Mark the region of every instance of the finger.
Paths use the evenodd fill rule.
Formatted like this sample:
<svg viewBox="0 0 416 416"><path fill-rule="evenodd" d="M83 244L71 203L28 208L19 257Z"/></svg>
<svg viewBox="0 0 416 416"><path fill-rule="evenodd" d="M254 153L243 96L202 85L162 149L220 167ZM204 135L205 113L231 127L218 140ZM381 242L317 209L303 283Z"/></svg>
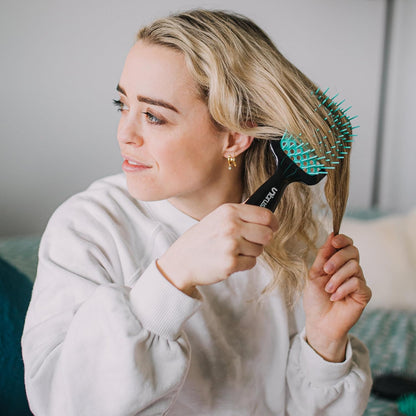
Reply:
<svg viewBox="0 0 416 416"><path fill-rule="evenodd" d="M265 208L256 206L243 204L239 204L239 212L241 220L249 223L253 223L261 225L267 226L272 229L273 232L277 231L278 227L278 222L276 216L269 210Z"/></svg>
<svg viewBox="0 0 416 416"><path fill-rule="evenodd" d="M329 293L333 293L346 281L354 276L360 278L362 275L362 270L359 264L355 259L351 259L345 264L332 276L328 282L325 287L325 291Z"/></svg>
<svg viewBox="0 0 416 416"><path fill-rule="evenodd" d="M246 240L242 239L239 244L238 254L244 256L257 257L262 254L264 248L263 245L250 242Z"/></svg>
<svg viewBox="0 0 416 416"><path fill-rule="evenodd" d="M334 273L350 260L355 259L358 263L359 259L359 254L358 250L355 246L351 245L347 245L347 246L335 252L325 263L323 267L324 271L329 274L333 274Z"/></svg>
<svg viewBox="0 0 416 416"><path fill-rule="evenodd" d="M310 267L309 276L312 280L325 274L323 268L325 264L336 251L332 244L333 233L331 233L322 247L318 251L317 255L311 268Z"/></svg>
<svg viewBox="0 0 416 416"><path fill-rule="evenodd" d="M339 301L344 299L349 296L352 296L358 301L364 305L367 304L371 297L371 291L369 287L365 283L363 280L357 277L353 277L345 282L339 287L335 293L331 295L330 300L333 301Z"/></svg>
<svg viewBox="0 0 416 416"><path fill-rule="evenodd" d="M348 236L344 234L338 234L333 238L332 243L334 247L334 248L339 249L343 248L349 245L353 245L353 240Z"/></svg>
<svg viewBox="0 0 416 416"><path fill-rule="evenodd" d="M257 224L242 222L241 229L241 236L246 240L253 243L259 244L264 246L271 242L273 238L273 232L271 228L265 225L261 225Z"/></svg>
<svg viewBox="0 0 416 416"><path fill-rule="evenodd" d="M254 257L241 255L236 258L236 261L233 267L232 273L251 269L256 265L256 257Z"/></svg>

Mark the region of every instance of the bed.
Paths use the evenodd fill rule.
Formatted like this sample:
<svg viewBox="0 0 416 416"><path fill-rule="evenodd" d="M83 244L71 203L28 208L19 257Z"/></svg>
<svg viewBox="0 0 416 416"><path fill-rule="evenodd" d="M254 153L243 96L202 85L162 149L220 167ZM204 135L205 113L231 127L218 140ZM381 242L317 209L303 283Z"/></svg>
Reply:
<svg viewBox="0 0 416 416"><path fill-rule="evenodd" d="M373 299L360 320L352 330L368 347L371 359L370 364L374 376L391 372L416 376L416 209L406 214L382 216L378 213L363 213L347 216L344 220L341 231L353 237L355 244L360 248L361 262L368 282L373 291ZM37 253L40 238L39 234L30 236L0 239L0 414L25 416L30 414L25 395L23 380L23 366L21 357L20 340L24 317L30 298L32 285L36 275ZM396 403L372 395L364 416L377 415L390 416L399 415Z"/></svg>

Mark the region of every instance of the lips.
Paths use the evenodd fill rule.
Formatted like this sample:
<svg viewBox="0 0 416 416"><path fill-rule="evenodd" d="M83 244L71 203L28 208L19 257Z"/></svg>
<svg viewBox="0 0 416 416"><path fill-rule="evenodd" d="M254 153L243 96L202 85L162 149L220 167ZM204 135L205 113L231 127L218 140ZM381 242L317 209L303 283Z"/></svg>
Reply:
<svg viewBox="0 0 416 416"><path fill-rule="evenodd" d="M126 155L123 155L124 161L122 165L123 170L127 172L133 172L146 170L151 168L151 166L145 163Z"/></svg>

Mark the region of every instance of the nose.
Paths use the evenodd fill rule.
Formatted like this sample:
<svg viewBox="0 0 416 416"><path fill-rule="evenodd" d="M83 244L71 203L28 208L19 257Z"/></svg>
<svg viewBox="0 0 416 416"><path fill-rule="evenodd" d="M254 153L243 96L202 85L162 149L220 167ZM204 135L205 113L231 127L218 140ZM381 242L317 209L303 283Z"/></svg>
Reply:
<svg viewBox="0 0 416 416"><path fill-rule="evenodd" d="M132 145L138 147L143 145L143 136L141 131L141 127L137 117L131 114L127 114L126 116L120 118L117 134L118 140L120 144L127 144Z"/></svg>

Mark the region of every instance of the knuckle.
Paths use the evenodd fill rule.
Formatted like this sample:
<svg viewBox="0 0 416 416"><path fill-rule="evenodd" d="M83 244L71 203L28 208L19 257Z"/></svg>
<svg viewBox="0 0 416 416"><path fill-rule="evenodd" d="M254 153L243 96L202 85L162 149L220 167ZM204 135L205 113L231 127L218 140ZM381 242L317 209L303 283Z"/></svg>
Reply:
<svg viewBox="0 0 416 416"><path fill-rule="evenodd" d="M239 228L237 224L232 220L229 220L223 229L224 236L231 237L237 234L239 230Z"/></svg>
<svg viewBox="0 0 416 416"><path fill-rule="evenodd" d="M359 261L359 251L357 247L353 245L351 246L352 248L353 253L354 257L358 260L356 261Z"/></svg>
<svg viewBox="0 0 416 416"><path fill-rule="evenodd" d="M361 268L359 263L357 259L351 259L349 262L351 270L354 274L359 274L361 272Z"/></svg>
<svg viewBox="0 0 416 416"><path fill-rule="evenodd" d="M218 209L220 213L225 220L233 218L235 215L236 209L234 205L230 204L222 204Z"/></svg>
<svg viewBox="0 0 416 416"><path fill-rule="evenodd" d="M262 245L256 245L254 249L253 250L253 256L256 257L260 256L263 253L264 249Z"/></svg>
<svg viewBox="0 0 416 416"><path fill-rule="evenodd" d="M345 234L338 234L340 235L340 239L344 240L347 243L351 245L353 244L353 239L349 236Z"/></svg>
<svg viewBox="0 0 416 416"><path fill-rule="evenodd" d="M239 245L236 239L231 238L227 240L226 245L225 252L228 253L229 256L233 256L238 253Z"/></svg>
<svg viewBox="0 0 416 416"><path fill-rule="evenodd" d="M250 269L254 268L257 262L257 261L256 257L253 257L248 263L248 269Z"/></svg>
<svg viewBox="0 0 416 416"><path fill-rule="evenodd" d="M258 255L259 257L264 251L264 247L263 246L259 246Z"/></svg>
<svg viewBox="0 0 416 416"><path fill-rule="evenodd" d="M237 257L231 256L229 257L228 258L225 267L225 273L229 276L236 271L237 271L238 267L238 262L236 258Z"/></svg>
<svg viewBox="0 0 416 416"><path fill-rule="evenodd" d="M273 240L274 232L269 228L264 231L264 236L263 240L264 244L265 245L269 243Z"/></svg>
<svg viewBox="0 0 416 416"><path fill-rule="evenodd" d="M267 209L266 208L264 212L263 210L263 215L264 223L269 226L273 226L277 220L276 219L275 215L270 211Z"/></svg>

